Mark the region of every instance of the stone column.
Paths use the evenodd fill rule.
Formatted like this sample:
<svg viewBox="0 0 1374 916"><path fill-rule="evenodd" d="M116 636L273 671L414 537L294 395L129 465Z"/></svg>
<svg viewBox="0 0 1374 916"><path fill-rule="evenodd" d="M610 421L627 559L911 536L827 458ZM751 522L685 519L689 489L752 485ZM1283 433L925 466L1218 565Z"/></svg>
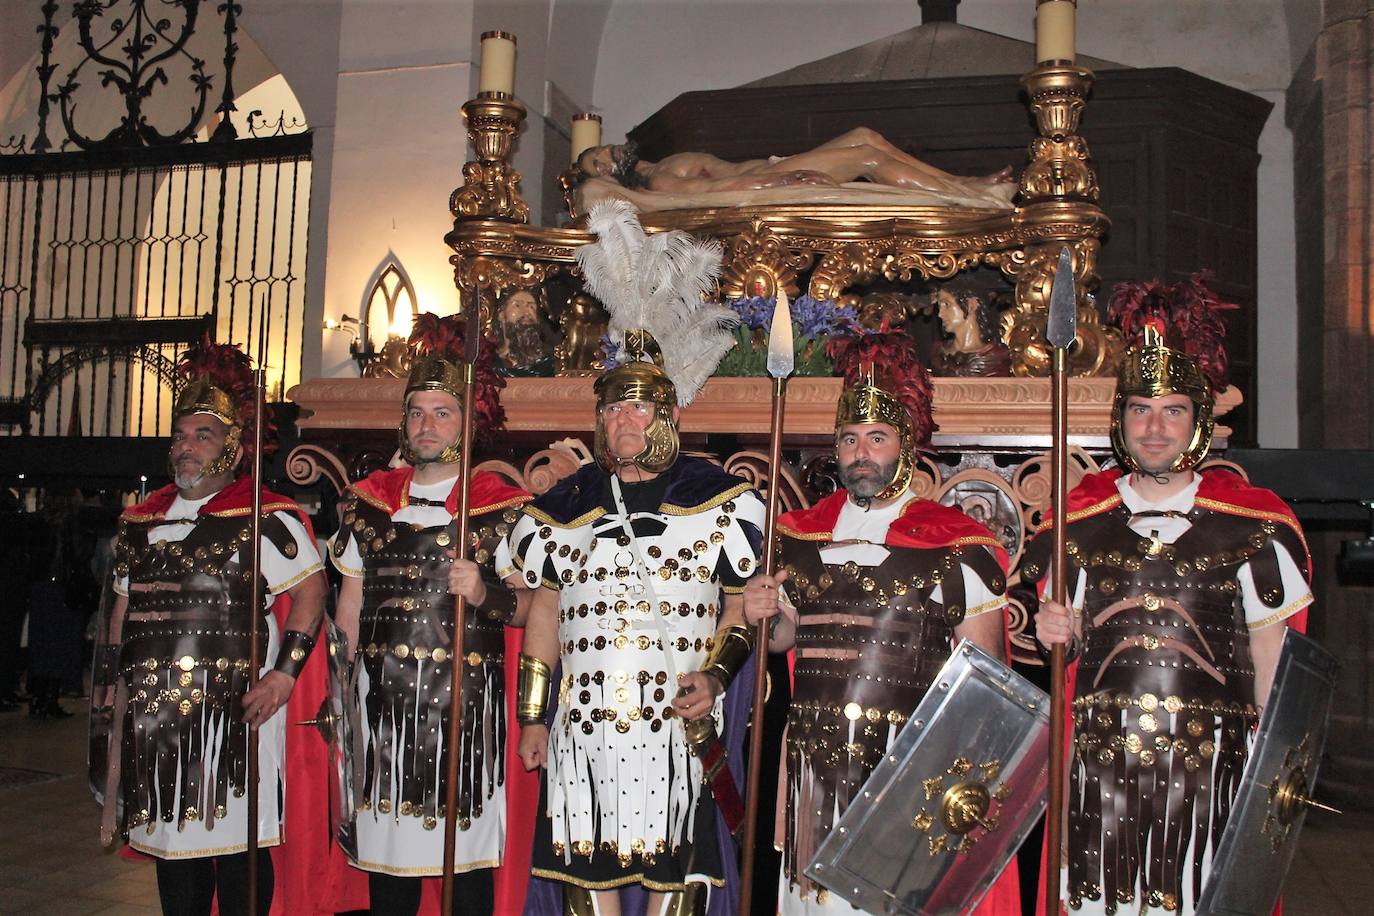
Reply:
<svg viewBox="0 0 1374 916"><path fill-rule="evenodd" d="M1288 123L1294 134L1298 260L1300 445L1305 448L1374 449L1374 410L1370 404L1371 366L1374 361L1374 201L1369 160L1374 148L1374 0L1325 0L1323 28L1288 90ZM1312 535L1317 603L1309 630L1340 656L1344 665L1328 747L1331 763L1320 776L1325 791L1353 801L1368 796L1361 790L1374 776L1374 588L1342 587L1335 581L1335 558L1342 539L1361 536L1354 532L1331 532Z"/></svg>

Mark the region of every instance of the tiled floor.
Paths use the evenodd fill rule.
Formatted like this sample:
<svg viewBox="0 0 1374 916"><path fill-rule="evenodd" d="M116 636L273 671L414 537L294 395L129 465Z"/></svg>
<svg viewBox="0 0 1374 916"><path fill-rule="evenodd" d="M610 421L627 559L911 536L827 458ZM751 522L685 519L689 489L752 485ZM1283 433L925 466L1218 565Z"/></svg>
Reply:
<svg viewBox="0 0 1374 916"><path fill-rule="evenodd" d="M129 861L101 849L97 841L98 811L85 786L85 716L54 722L34 722L21 713L0 713L0 767L16 767L60 773L63 778L34 785L0 790L0 914L30 916L93 914L128 916L158 913L153 869L149 864ZM1333 916L1374 913L1374 811L1337 816L1317 813L1309 818L1285 895L1284 916ZM79 709L82 701L67 700L68 708Z"/></svg>

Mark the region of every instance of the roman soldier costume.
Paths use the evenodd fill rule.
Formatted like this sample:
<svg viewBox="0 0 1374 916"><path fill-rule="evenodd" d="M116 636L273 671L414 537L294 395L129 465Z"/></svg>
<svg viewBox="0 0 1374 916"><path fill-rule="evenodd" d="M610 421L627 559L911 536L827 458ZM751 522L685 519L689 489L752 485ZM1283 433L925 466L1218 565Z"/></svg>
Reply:
<svg viewBox="0 0 1374 916"><path fill-rule="evenodd" d="M711 783L722 770L709 725L720 723L723 698L717 698L714 717L683 724L672 708L679 675L704 669L728 686L748 658L752 640L744 626L719 627L724 592L739 592L755 568L765 508L747 483L704 460L680 456L674 409L689 403L733 341L733 312L701 301L719 266L719 249L676 231L647 238L628 206L615 201L593 209L588 227L599 239L577 253L590 289L611 311L612 366L597 383L596 464L586 466L525 507L508 541L509 569L530 586L559 592L558 637L562 672L556 679L542 660L522 655L518 710L521 722L543 723L553 702L546 775L535 836L532 874L563 884L565 907L590 913L587 892L631 885L678 895L672 912L695 912L707 902L701 886L724 883L728 855L720 850ZM614 472L620 463L608 446L600 409L624 401L647 402L653 411L644 449L632 463L657 475L644 483L624 483Z"/></svg>
<svg viewBox="0 0 1374 916"><path fill-rule="evenodd" d="M1300 626L1311 601L1309 553L1296 518L1273 492L1251 486L1230 469L1193 471L1190 486L1161 502L1148 502L1131 486L1129 472L1141 470L1123 438L1123 414L1128 398L1184 394L1194 402L1194 434L1169 471L1182 473L1198 466L1211 446L1213 393L1224 386L1226 367L1216 300L1199 277L1167 288L1157 283L1119 286L1110 308L1132 344L1121 373L1112 416L1112 440L1121 468L1089 476L1070 493L1067 514L1068 592L1074 615L1081 616L1082 639L1069 650L1078 658L1070 672L1073 732L1070 762L1067 899L1071 911L1192 912L1244 770L1257 714L1250 633L1283 621ZM1053 539L1044 531L1029 546L1021 570L1027 581L1044 583Z"/></svg>
<svg viewBox="0 0 1374 916"><path fill-rule="evenodd" d="M199 501L184 498L173 483L121 514L116 541L114 592L128 600L120 620L103 619L98 635L93 682L92 782L104 798L103 839L124 835L132 848L165 860L229 855L247 849L248 741L259 740L259 847L275 846L283 842L287 706L254 732L243 722L243 698L249 686L251 615L262 617L258 653L264 674L276 669L301 680L314 641L313 634L282 630L286 591L322 568L306 516L294 501L263 491L260 549L264 606L251 608L252 480L242 477ZM233 471L240 447L251 449L251 437L241 435L254 424L254 388L248 358L234 347L211 344L208 339L185 354L178 368L185 383L173 407L174 420L193 414L210 414L228 427L224 449L204 470L211 477ZM322 668L315 666L314 680L292 693L317 704L322 690ZM304 763L306 752L297 746L292 759Z"/></svg>
<svg viewBox="0 0 1374 916"><path fill-rule="evenodd" d="M531 497L490 472L478 471L470 480L468 556L481 567L487 595L480 607L469 607L463 637L463 658L452 656L454 596L449 592L453 528L462 482L456 477L434 484L417 484L411 464L375 473L348 488L340 504L341 526L330 550L334 564L345 576L363 580L355 677L346 689L346 702L356 704L358 729L352 769L359 784L352 821L341 826L341 841L358 868L399 878L442 875L447 754L459 753L455 870L463 872L500 866L505 840L505 749L506 743L505 626L515 611L515 594L492 572L492 553L518 516L518 508ZM441 391L462 402L464 381L454 359L460 355L464 321L421 314L411 338L412 363L405 391L405 405L417 391ZM490 343L485 341L477 363L474 420L478 436L487 436L504 421L497 390L505 384L492 369ZM448 748L451 671L454 664L462 665L462 745ZM450 443L437 460L457 465L460 443ZM400 430L401 457L414 462L403 419Z"/></svg>
<svg viewBox="0 0 1374 916"><path fill-rule="evenodd" d="M785 740L787 771L785 804L780 800L778 841L784 853L779 893L780 911L791 914L851 908L803 874L819 846L867 780L949 656L956 641L953 628L973 616L1005 612L1006 551L987 529L956 509L916 497L908 491L920 449L927 447L933 429L930 380L906 334L884 332L832 340L831 355L846 381L835 421L836 440L847 424L881 423L890 426L901 440L895 477L875 498L886 504L876 507L855 500L842 488L808 509L789 512L779 520L779 568L790 576L784 586L797 617L793 695ZM1019 912L1013 875L1010 884L999 882L983 906L993 912Z"/></svg>

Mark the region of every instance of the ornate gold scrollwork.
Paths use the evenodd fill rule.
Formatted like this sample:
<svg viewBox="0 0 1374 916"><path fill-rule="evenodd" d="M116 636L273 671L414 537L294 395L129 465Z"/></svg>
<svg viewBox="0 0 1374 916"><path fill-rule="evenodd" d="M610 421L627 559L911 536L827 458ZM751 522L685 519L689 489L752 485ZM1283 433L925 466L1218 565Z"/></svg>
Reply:
<svg viewBox="0 0 1374 916"><path fill-rule="evenodd" d="M882 273L885 279L896 282L909 282L914 272L925 279L947 279L966 269L977 268L983 257L974 251L939 252L933 254L906 248L899 248L896 252L886 257L882 263Z"/></svg>
<svg viewBox="0 0 1374 916"><path fill-rule="evenodd" d="M1051 350L1045 338L1049 297L1059 252L1067 242L1056 240L1047 244L1028 246L1024 260L1016 274L1016 309L1003 316L1004 338L1013 355L1013 373L1022 376L1044 376L1050 373ZM1096 282L1095 261L1099 245L1097 238L1080 238L1069 245L1074 255L1076 285L1080 293L1077 308L1077 326L1076 345L1070 357L1071 370L1075 375L1092 376L1114 375L1119 367L1124 347L1119 331L1102 324L1096 309L1080 292Z"/></svg>
<svg viewBox="0 0 1374 916"><path fill-rule="evenodd" d="M1088 145L1077 132L1086 97L1094 81L1093 73L1082 66L1037 66L1022 79L1040 134L1030 145L1030 162L1021 179L1022 200L1028 205L1046 199L1058 201L1073 200L1096 202L1099 197L1097 179L1091 167Z"/></svg>
<svg viewBox="0 0 1374 916"><path fill-rule="evenodd" d="M464 186L455 190L450 196L450 211L455 218L491 217L527 223L530 209L519 193L521 177L509 161L514 138L525 117L525 108L517 99L505 93L485 92L461 106L468 124L468 134L477 158L463 166Z"/></svg>
<svg viewBox="0 0 1374 916"><path fill-rule="evenodd" d="M808 291L811 297L820 300L839 300L849 285L869 280L877 275L882 266L883 255L881 243L876 241L851 242L824 255L811 276Z"/></svg>
<svg viewBox="0 0 1374 916"><path fill-rule="evenodd" d="M752 297L774 298L779 288L785 290L789 297L795 297L799 289L797 275L809 268L814 256L812 251L793 249L762 220L755 217L751 222L750 228L728 238L726 244L725 266L720 281L722 298L729 299Z"/></svg>

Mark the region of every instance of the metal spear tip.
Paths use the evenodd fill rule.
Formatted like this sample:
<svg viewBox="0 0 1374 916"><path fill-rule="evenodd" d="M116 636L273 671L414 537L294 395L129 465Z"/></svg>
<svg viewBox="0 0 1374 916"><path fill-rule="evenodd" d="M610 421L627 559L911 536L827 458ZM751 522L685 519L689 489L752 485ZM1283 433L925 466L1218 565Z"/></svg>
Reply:
<svg viewBox="0 0 1374 916"><path fill-rule="evenodd" d="M793 330L789 304L785 291L779 287L770 328L768 353L766 365L770 376L779 379L788 377L795 369Z"/></svg>
<svg viewBox="0 0 1374 916"><path fill-rule="evenodd" d="M480 298L474 295L470 299L468 304L470 307L464 310L466 318L465 324L464 359L468 366L474 366L478 357L482 332L480 314Z"/></svg>
<svg viewBox="0 0 1374 916"><path fill-rule="evenodd" d="M1060 252L1051 290L1047 324L1047 339L1054 349L1066 349L1071 346L1076 335L1076 320L1077 292L1074 278L1072 252L1065 245Z"/></svg>

